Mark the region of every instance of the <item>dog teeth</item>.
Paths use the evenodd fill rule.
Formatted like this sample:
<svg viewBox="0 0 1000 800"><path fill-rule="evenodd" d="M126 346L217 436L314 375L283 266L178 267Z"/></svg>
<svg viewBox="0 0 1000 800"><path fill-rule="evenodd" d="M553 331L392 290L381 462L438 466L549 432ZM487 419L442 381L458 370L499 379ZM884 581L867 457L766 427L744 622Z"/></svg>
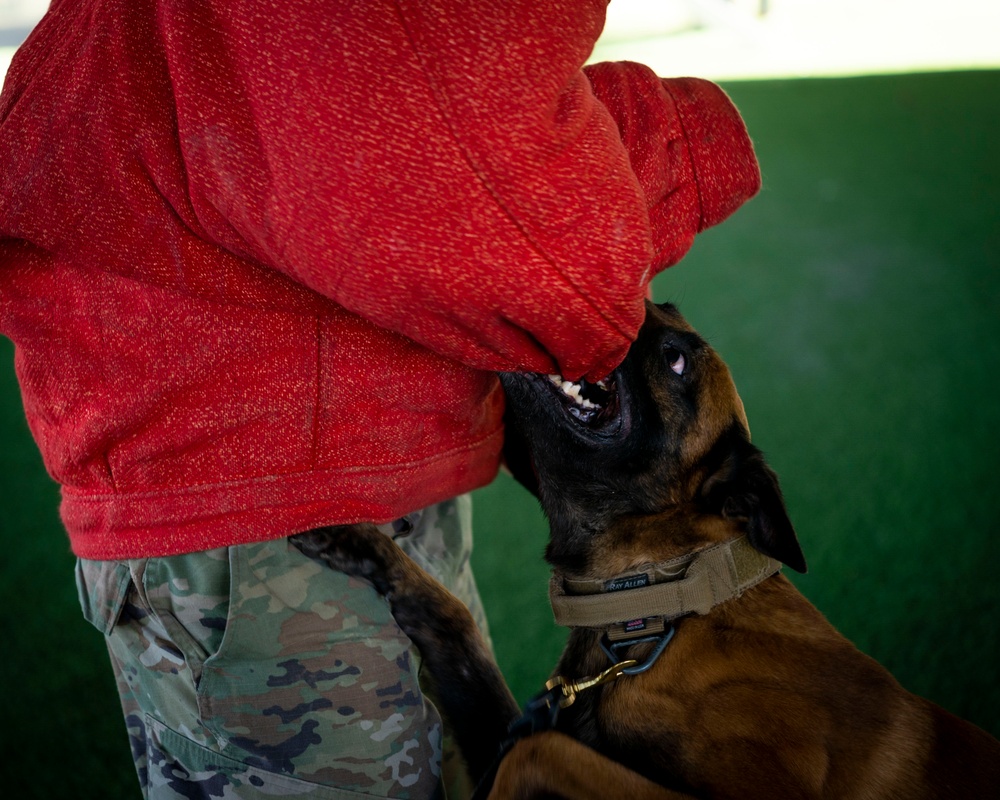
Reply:
<svg viewBox="0 0 1000 800"><path fill-rule="evenodd" d="M558 375L547 375L550 382L577 405L584 409L595 409L600 407L597 404L582 396L582 387L581 385L565 379ZM605 381L600 381L596 385L606 388Z"/></svg>

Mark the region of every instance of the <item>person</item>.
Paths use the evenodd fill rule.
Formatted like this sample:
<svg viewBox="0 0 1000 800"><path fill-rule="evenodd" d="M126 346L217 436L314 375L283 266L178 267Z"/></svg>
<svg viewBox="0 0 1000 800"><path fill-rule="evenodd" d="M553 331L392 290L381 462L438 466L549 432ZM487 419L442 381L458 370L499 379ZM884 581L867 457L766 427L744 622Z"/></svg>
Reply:
<svg viewBox="0 0 1000 800"><path fill-rule="evenodd" d="M638 63L584 64L604 23L603 0L373 0L365 3L190 0L57 0L12 61L0 101L0 330L11 339L27 419L51 476L62 486L60 513L75 554L84 615L106 635L144 797L430 797L442 794L442 720L417 681L419 658L372 589L306 560L285 537L317 526L377 522L482 617L468 563L471 490L494 479L501 459L503 398L496 371L523 370L600 378L620 363L641 322L649 280L684 254L698 232L723 220L759 189L759 172L743 122L719 87L694 79L662 80Z"/></svg>

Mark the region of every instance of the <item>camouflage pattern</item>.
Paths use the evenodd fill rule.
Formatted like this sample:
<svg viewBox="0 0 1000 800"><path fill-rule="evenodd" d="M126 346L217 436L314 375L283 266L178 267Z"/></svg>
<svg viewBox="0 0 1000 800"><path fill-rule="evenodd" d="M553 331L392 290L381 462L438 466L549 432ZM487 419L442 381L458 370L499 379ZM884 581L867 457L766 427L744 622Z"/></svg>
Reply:
<svg viewBox="0 0 1000 800"><path fill-rule="evenodd" d="M77 573L84 615L106 634L143 796L151 799L303 797L344 799L361 797L434 798L467 794L456 755L445 756L447 776L442 774L444 730L438 712L419 685L419 654L391 617L387 603L370 586L306 558L284 539L173 557L111 562L79 561ZM430 508L383 527L409 554L464 601L485 630L485 620L468 561L471 548L471 500L466 496Z"/></svg>

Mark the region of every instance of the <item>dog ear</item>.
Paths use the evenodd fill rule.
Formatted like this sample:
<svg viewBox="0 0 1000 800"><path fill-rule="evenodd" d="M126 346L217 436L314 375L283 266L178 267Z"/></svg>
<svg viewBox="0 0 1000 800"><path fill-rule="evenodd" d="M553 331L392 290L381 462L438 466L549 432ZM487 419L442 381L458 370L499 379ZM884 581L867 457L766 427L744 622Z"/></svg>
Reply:
<svg viewBox="0 0 1000 800"><path fill-rule="evenodd" d="M806 562L787 512L776 474L767 465L760 450L741 437L737 447L729 452L718 472L707 481L703 491L716 511L725 518L743 523L748 540L759 552L776 559L803 574L806 570Z"/></svg>

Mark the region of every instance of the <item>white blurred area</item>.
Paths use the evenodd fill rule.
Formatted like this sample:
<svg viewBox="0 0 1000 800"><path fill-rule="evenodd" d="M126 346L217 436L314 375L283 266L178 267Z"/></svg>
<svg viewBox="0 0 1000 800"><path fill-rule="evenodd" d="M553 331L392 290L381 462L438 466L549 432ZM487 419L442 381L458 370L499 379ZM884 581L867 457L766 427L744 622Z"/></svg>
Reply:
<svg viewBox="0 0 1000 800"><path fill-rule="evenodd" d="M775 78L1000 68L1000 0L611 0L605 31L591 60L631 60L646 63L662 76L693 75L713 79ZM47 0L0 0L0 76L5 72L13 52L47 8Z"/></svg>
<svg viewBox="0 0 1000 800"><path fill-rule="evenodd" d="M1000 0L612 0L606 26L592 60L631 60L645 63L662 76L691 75L719 80L733 79L811 77L1000 68Z"/></svg>
<svg viewBox="0 0 1000 800"><path fill-rule="evenodd" d="M48 0L0 0L0 79L5 74L13 54L17 47L24 39L31 29L44 14L48 7Z"/></svg>

